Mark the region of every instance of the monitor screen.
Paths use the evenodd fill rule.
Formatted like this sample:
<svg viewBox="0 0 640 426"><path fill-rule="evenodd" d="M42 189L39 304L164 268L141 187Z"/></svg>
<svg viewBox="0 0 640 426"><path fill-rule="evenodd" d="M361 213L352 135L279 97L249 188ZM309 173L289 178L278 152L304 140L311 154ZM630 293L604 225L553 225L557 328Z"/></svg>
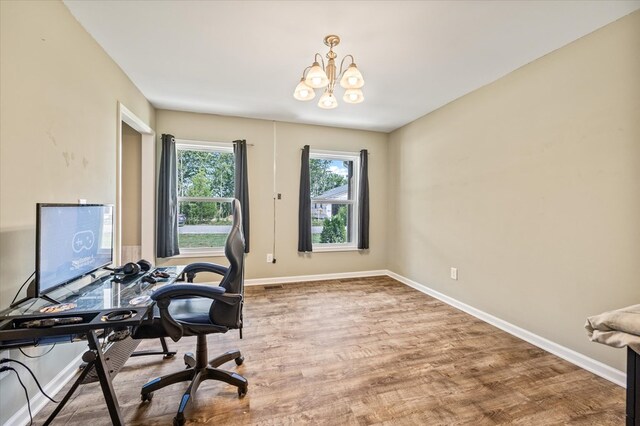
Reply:
<svg viewBox="0 0 640 426"><path fill-rule="evenodd" d="M111 263L113 259L113 207L108 205L37 204L36 251L36 282L39 296L60 285L65 284L91 273Z"/></svg>

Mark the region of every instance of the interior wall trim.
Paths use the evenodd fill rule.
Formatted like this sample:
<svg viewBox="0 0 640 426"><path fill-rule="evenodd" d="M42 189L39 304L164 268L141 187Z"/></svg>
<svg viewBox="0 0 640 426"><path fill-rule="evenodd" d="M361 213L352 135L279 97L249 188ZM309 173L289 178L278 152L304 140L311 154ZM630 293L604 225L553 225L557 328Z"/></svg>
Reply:
<svg viewBox="0 0 640 426"><path fill-rule="evenodd" d="M626 389L626 373L616 369L603 363L531 332L492 315L464 303L458 300L432 289L427 286L409 279L391 271L387 271L387 275L406 285L435 298L449 305L465 312L510 334L559 357L575 365L614 383Z"/></svg>
<svg viewBox="0 0 640 426"><path fill-rule="evenodd" d="M156 156L156 140L154 130L119 101L116 106L118 110L117 119L116 164L116 195L114 225L114 264L122 265L122 196L123 192L122 171L123 160L122 155L123 146L122 123L125 123L141 135L141 183L142 187L141 200L141 242L141 257L155 263L155 225L156 219L155 212Z"/></svg>
<svg viewBox="0 0 640 426"><path fill-rule="evenodd" d="M371 270L369 271L346 272L340 273L332 273L324 274L306 275L282 277L265 278L245 279L245 286L271 285L278 284L283 284L316 281L320 281L337 279L354 278L376 276L387 276L389 271L385 270Z"/></svg>
<svg viewBox="0 0 640 426"><path fill-rule="evenodd" d="M49 395L56 399L56 394L71 380L79 373L78 369L82 362L82 354L79 354L62 370L49 382L43 386L44 391ZM13 416L8 419L4 426L23 426L29 424L29 416L26 402ZM34 418L50 401L43 396L39 391L36 395L30 398L32 414ZM65 395L57 395L60 400Z"/></svg>

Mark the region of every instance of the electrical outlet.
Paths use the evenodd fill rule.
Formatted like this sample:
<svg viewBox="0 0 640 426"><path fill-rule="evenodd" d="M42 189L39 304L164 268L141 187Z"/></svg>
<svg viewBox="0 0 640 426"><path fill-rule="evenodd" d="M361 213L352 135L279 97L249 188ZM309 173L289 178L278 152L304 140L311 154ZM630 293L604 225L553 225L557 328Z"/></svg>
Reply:
<svg viewBox="0 0 640 426"><path fill-rule="evenodd" d="M273 263L273 255L272 253L268 253L266 256L266 262L269 263Z"/></svg>
<svg viewBox="0 0 640 426"><path fill-rule="evenodd" d="M458 273L457 268L451 267L450 270L450 275L451 279L456 280L458 279Z"/></svg>
<svg viewBox="0 0 640 426"><path fill-rule="evenodd" d="M83 205L87 204L87 200L85 199L78 199L78 204Z"/></svg>

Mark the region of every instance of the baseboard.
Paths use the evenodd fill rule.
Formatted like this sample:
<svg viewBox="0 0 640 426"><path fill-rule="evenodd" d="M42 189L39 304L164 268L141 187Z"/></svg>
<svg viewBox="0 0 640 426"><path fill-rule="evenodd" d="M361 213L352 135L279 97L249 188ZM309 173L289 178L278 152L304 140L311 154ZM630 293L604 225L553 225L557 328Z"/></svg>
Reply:
<svg viewBox="0 0 640 426"><path fill-rule="evenodd" d="M55 399L55 395L73 378L82 362L82 353L75 358L48 383L43 386L44 391ZM3 426L23 426L29 424L29 417L27 404L25 404L10 418L7 421ZM39 392L30 399L31 409L34 418L41 409L50 401L42 395L43 394Z"/></svg>
<svg viewBox="0 0 640 426"><path fill-rule="evenodd" d="M364 277L386 275L406 285L463 311L508 333L528 342L573 364L614 383L622 387L626 387L626 374L605 364L549 340L455 299L412 280L388 270L372 270L364 271L281 277L249 279L245 280L245 286L267 285ZM73 378L80 363L82 355L79 355L43 388L50 395L54 395L58 392ZM28 424L28 412L26 403L6 422L4 426L23 426ZM48 401L42 394L39 393L30 400L34 417L45 405Z"/></svg>
<svg viewBox="0 0 640 426"><path fill-rule="evenodd" d="M430 288L391 271L387 271L387 275L402 283L452 306L496 327L512 335L528 342L573 364L597 375L622 387L626 387L626 374L623 372L568 348L537 335L533 333L471 306Z"/></svg>
<svg viewBox="0 0 640 426"><path fill-rule="evenodd" d="M369 271L363 271L336 273L322 274L279 277L267 278L245 279L245 286L271 285L276 284L283 284L303 282L328 280L377 276L383 276L388 275L388 270L371 270Z"/></svg>
<svg viewBox="0 0 640 426"><path fill-rule="evenodd" d="M245 280L245 286L269 285L348 278L386 275L402 283L465 312L506 332L532 344L565 360L577 366L593 373L622 387L626 387L626 373L616 369L582 354L487 313L414 281L389 270L372 270L367 271L295 276L251 279Z"/></svg>

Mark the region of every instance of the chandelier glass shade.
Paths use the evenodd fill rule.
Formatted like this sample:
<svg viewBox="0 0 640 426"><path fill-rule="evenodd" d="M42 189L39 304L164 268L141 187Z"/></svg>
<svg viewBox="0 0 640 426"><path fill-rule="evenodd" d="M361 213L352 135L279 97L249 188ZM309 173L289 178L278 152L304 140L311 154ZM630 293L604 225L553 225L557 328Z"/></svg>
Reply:
<svg viewBox="0 0 640 426"><path fill-rule="evenodd" d="M356 104L365 100L361 89L364 85L364 79L357 67L352 55L347 55L343 58L338 72L335 61L338 55L332 49L341 42L337 35L327 35L323 42L329 47L329 51L326 55L327 61L326 65L321 55L316 52L313 64L303 71L302 77L294 91L294 98L305 102L315 98L315 89L325 89L318 102L319 107L325 109L337 108L338 104L334 92L337 81L345 90L343 101L349 103ZM343 71L344 64L348 58L352 61Z"/></svg>
<svg viewBox="0 0 640 426"><path fill-rule="evenodd" d="M347 89L344 94L343 99L345 102L354 104L361 103L364 99L363 92L359 89Z"/></svg>
<svg viewBox="0 0 640 426"><path fill-rule="evenodd" d="M305 80L301 79L294 92L295 99L303 101L312 100L315 96L315 92L313 88L306 84Z"/></svg>
<svg viewBox="0 0 640 426"><path fill-rule="evenodd" d="M324 88L329 84L329 80L323 68L319 64L318 62L314 62L308 72L305 81L306 84L312 88Z"/></svg>
<svg viewBox="0 0 640 426"><path fill-rule="evenodd" d="M338 105L337 101L333 93L326 91L325 91L321 97L318 103L318 107L325 109L332 109L337 107Z"/></svg>
<svg viewBox="0 0 640 426"><path fill-rule="evenodd" d="M341 86L347 89L358 89L364 86L364 81L362 75L354 62L349 67L344 73L340 82Z"/></svg>

